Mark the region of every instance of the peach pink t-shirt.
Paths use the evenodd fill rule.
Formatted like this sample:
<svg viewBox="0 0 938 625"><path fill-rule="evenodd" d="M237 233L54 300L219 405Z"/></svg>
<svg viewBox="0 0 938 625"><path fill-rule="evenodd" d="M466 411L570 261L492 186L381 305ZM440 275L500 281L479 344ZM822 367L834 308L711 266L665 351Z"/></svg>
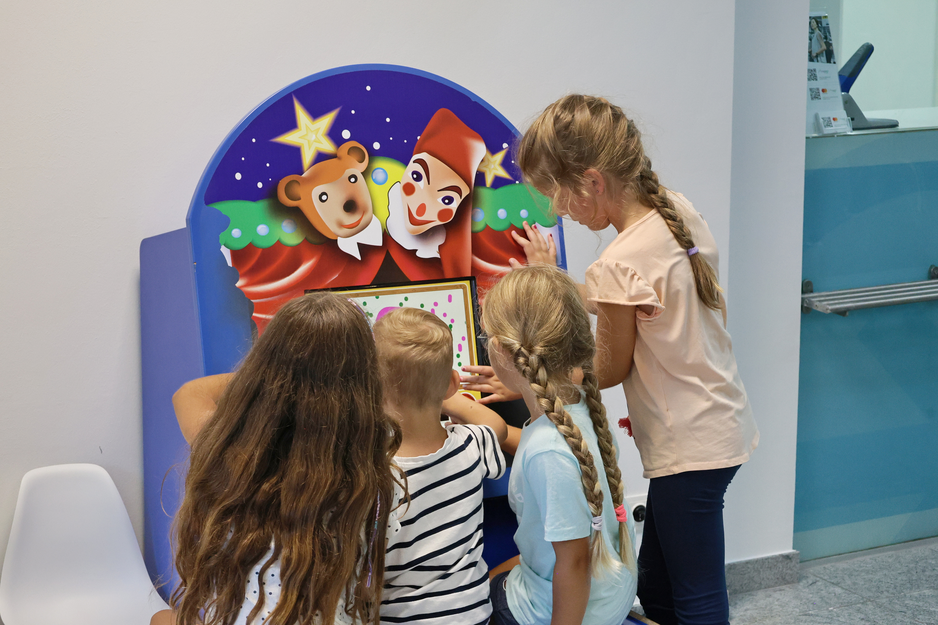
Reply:
<svg viewBox="0 0 938 625"><path fill-rule="evenodd" d="M587 297L591 302L653 307L652 315L636 309L637 330L631 371L623 383L634 437L640 453L646 479L690 471L732 467L747 461L760 438L734 358L730 336L724 327L721 312L704 306L697 295L691 265L685 250L679 246L661 215L653 209L642 219L623 230L586 272ZM702 256L717 270L719 251L704 219L681 194L669 193Z"/></svg>

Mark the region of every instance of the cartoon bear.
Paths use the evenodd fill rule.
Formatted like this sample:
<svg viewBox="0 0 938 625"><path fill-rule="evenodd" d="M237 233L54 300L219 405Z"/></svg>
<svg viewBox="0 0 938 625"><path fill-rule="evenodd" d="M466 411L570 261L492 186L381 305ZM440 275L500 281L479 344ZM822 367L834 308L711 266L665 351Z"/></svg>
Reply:
<svg viewBox="0 0 938 625"><path fill-rule="evenodd" d="M336 241L342 251L361 259L357 244L382 245L382 231L380 223L374 219L372 200L362 174L368 166L369 156L367 151L359 142L349 141L339 147L335 158L316 163L303 174L287 176L280 180L278 187L278 198L285 206L298 207L317 230L325 236Z"/></svg>

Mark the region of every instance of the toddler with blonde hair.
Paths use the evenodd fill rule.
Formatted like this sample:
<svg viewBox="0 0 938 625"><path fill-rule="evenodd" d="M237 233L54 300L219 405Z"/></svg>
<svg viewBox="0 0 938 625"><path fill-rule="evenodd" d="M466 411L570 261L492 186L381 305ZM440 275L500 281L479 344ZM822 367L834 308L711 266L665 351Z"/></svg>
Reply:
<svg viewBox="0 0 938 625"><path fill-rule="evenodd" d="M398 308L380 317L373 326L387 413L399 423L404 437L394 461L406 476L407 496L399 492L391 515L385 559L384 594L380 610L382 623L418 623L429 625L486 623L491 613L487 567L482 558L482 480L502 477L506 464L499 447L508 433L505 424L497 417L482 418L479 425L441 423L444 399L453 397L459 386L459 374L452 369L453 346L450 328L435 315L420 309ZM450 400L472 412L471 399L456 398Z"/></svg>

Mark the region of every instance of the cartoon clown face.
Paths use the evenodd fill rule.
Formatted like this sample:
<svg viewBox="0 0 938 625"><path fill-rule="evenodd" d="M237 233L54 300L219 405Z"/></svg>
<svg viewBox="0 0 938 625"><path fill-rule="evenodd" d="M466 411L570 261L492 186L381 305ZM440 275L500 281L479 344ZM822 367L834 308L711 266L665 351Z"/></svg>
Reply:
<svg viewBox="0 0 938 625"><path fill-rule="evenodd" d="M461 203L470 193L471 189L457 173L442 161L426 152L422 152L414 155L408 164L402 177L401 194L406 213L404 223L407 230L414 235L420 234L435 226L445 224L451 221Z"/></svg>

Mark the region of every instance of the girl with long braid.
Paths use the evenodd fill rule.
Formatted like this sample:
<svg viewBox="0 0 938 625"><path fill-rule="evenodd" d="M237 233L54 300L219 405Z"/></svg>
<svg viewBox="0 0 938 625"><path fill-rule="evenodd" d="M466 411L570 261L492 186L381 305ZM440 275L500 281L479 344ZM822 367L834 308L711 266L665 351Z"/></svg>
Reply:
<svg viewBox="0 0 938 625"><path fill-rule="evenodd" d="M520 525L514 537L521 556L492 571L493 625L574 624L621 625L634 602L636 583L633 529L625 509L622 479L617 459L617 447L609 427L592 366L595 346L589 319L575 282L554 266L538 265L512 270L488 292L483 310L483 326L489 338L490 362L503 385L522 396L532 417L520 432L512 427L505 450L515 454L507 495ZM457 397L444 403L444 411L455 419L482 421L482 415L494 415L485 407ZM582 370L582 385L573 382ZM453 402L469 402L457 407Z"/></svg>
<svg viewBox="0 0 938 625"><path fill-rule="evenodd" d="M588 270L580 292L597 316L597 353L594 369L599 388L623 384L629 407L631 426L649 483L642 543L638 559L638 595L648 617L661 624L728 624L728 606L725 580L723 510L724 493L740 465L748 460L759 439L726 329L726 310L716 271L718 260L716 244L704 219L683 196L661 185L643 149L640 132L620 108L601 98L570 94L549 106L535 121L519 143L516 160L527 182L552 199L553 211L597 231L612 225L620 233ZM527 238L515 236L531 263L555 263L553 241L526 227Z"/></svg>

